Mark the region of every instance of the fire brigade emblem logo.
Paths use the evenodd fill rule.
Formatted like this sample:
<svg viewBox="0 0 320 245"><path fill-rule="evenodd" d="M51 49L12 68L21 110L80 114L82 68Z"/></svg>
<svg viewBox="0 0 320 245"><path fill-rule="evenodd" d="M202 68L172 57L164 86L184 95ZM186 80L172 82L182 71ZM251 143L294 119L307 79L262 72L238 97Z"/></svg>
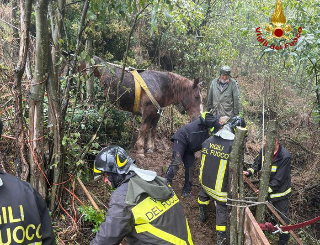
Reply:
<svg viewBox="0 0 320 245"><path fill-rule="evenodd" d="M288 38L285 34L287 34L291 32L292 30L291 25L285 25L286 23L286 18L284 14L283 8L281 2L281 0L278 0L277 4L276 5L274 13L271 18L271 21L272 25L268 24L265 30L272 35L266 39L276 38L281 39L279 38L284 38L288 40L289 40L289 36Z"/></svg>
<svg viewBox="0 0 320 245"><path fill-rule="evenodd" d="M293 30L289 24L286 25L286 19L282 5L280 0L278 0L275 7L275 10L271 18L271 24L267 24L265 28L260 28L260 26L256 28L257 41L267 48L275 50L281 50L286 49L289 47L295 46L301 36L303 30L301 26L297 28L297 32L294 35L296 36L291 39L287 36ZM269 36L267 38L263 35L268 32ZM268 43L272 41L279 40L278 42L274 43ZM286 41L282 42L284 38Z"/></svg>

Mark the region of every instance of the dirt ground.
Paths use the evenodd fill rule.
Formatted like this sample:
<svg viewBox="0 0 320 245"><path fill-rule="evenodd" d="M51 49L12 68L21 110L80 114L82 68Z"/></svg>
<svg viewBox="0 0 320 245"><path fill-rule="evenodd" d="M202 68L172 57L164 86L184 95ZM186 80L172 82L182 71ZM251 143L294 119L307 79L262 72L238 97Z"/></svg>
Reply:
<svg viewBox="0 0 320 245"><path fill-rule="evenodd" d="M182 165L178 172L173 181L173 188L175 192L178 196L184 208L184 212L187 217L194 244L199 245L204 245L215 244L216 239L215 228L215 208L213 202L210 203L209 211L209 217L207 221L203 224L198 221L198 207L197 198L200 187L198 180L199 169L200 161L200 153L196 153L196 170L193 181L194 185L192 191L192 197L182 198L181 193L183 187L184 181L184 169ZM155 152L146 154L144 158L137 157L133 151L129 153L132 157L136 159L136 162L139 167L156 171L158 175L164 176L163 170L163 166L167 166L171 162L172 148L172 143L166 138L161 139L157 138L155 144Z"/></svg>

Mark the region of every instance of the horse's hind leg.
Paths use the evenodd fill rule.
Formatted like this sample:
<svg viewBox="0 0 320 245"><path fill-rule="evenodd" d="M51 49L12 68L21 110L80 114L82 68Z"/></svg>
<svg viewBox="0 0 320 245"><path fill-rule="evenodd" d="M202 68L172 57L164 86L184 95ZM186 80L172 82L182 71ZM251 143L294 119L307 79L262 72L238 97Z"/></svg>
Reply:
<svg viewBox="0 0 320 245"><path fill-rule="evenodd" d="M151 122L153 118L150 118L150 115L147 116L143 115L142 121L138 136L135 146L138 155L139 154L144 154L144 148L145 138L147 134L150 130L150 128Z"/></svg>
<svg viewBox="0 0 320 245"><path fill-rule="evenodd" d="M149 132L148 131L147 144L147 150L146 148L147 153L152 153L154 150L154 145L156 133L157 124L160 118L157 114L157 117L152 120Z"/></svg>

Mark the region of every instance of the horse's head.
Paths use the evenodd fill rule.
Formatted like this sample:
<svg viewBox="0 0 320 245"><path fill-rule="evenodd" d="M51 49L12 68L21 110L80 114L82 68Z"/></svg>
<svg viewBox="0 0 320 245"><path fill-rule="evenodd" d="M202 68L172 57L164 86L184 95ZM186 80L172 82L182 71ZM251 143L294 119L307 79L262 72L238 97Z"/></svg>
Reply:
<svg viewBox="0 0 320 245"><path fill-rule="evenodd" d="M85 61L87 60L80 60L79 63L79 73L80 71L83 75L84 76L90 74L90 76L93 75L98 78L100 79L103 74L103 65L105 61L100 58L96 56L93 56L91 60L95 61L94 62L89 64ZM91 69L88 68L88 66L91 66ZM89 73L91 72L92 74Z"/></svg>
<svg viewBox="0 0 320 245"><path fill-rule="evenodd" d="M191 119L192 120L196 119L203 111L202 99L199 81L199 79L195 79L191 87L190 86L190 90L183 99L182 102L183 107L187 110L187 112Z"/></svg>

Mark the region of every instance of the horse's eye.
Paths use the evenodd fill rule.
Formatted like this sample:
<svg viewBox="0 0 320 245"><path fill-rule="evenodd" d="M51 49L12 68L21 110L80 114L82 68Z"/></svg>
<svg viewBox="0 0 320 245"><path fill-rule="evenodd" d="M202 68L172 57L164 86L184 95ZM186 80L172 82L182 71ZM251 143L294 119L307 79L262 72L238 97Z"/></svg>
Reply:
<svg viewBox="0 0 320 245"><path fill-rule="evenodd" d="M195 96L196 99L200 99L200 96L198 95Z"/></svg>

